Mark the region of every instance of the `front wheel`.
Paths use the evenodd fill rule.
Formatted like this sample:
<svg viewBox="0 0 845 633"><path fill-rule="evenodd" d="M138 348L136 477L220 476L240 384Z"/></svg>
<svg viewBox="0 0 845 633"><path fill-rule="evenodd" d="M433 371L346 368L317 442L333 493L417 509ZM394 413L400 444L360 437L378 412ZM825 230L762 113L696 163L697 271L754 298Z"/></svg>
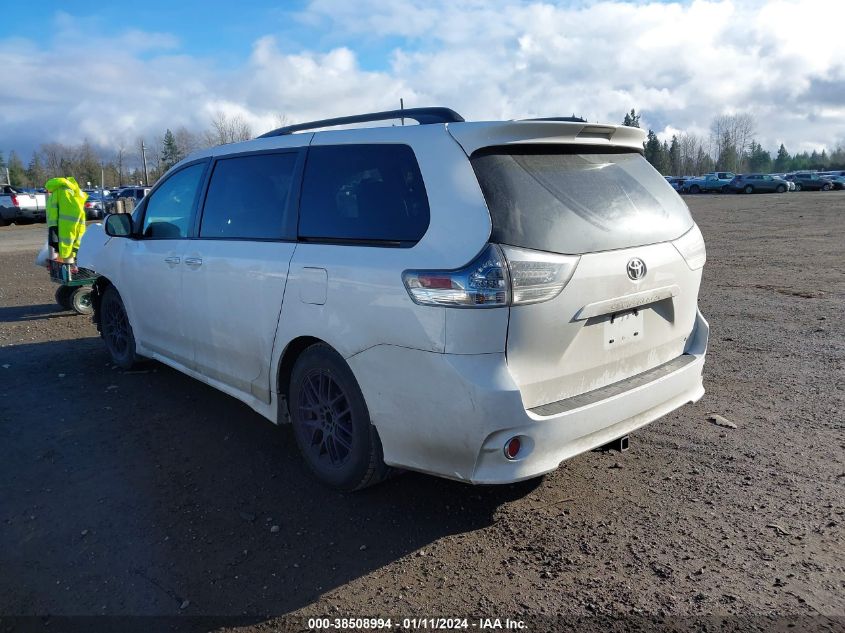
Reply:
<svg viewBox="0 0 845 633"><path fill-rule="evenodd" d="M136 346L133 332L121 298L114 286L108 286L104 293L101 301L99 318L102 337L113 362L122 369L130 369L136 361Z"/></svg>
<svg viewBox="0 0 845 633"><path fill-rule="evenodd" d="M728 185L723 185L720 190L721 193L725 194L729 192L729 188Z"/></svg>
<svg viewBox="0 0 845 633"><path fill-rule="evenodd" d="M752 194L754 191L753 187L751 185L747 185L744 189L744 192L747 194Z"/></svg>
<svg viewBox="0 0 845 633"><path fill-rule="evenodd" d="M693 194L698 194L700 191L700 187L697 185L693 185L689 188L689 192Z"/></svg>
<svg viewBox="0 0 845 633"><path fill-rule="evenodd" d="M776 192L779 193L783 193L786 191L786 187L782 185L780 185L776 188Z"/></svg>
<svg viewBox="0 0 845 633"><path fill-rule="evenodd" d="M801 184L797 183L795 185L795 191L798 192L802 191L803 188Z"/></svg>
<svg viewBox="0 0 845 633"><path fill-rule="evenodd" d="M289 406L294 435L302 457L316 478L325 484L338 489L350 491L376 484L388 475L390 469L384 464L381 444L377 432L371 422L363 395L351 370L341 356L327 345L317 344L305 350L297 360L291 375Z"/></svg>
<svg viewBox="0 0 845 633"><path fill-rule="evenodd" d="M831 188L832 187L828 184L826 184L822 186L822 190L825 191L829 191Z"/></svg>

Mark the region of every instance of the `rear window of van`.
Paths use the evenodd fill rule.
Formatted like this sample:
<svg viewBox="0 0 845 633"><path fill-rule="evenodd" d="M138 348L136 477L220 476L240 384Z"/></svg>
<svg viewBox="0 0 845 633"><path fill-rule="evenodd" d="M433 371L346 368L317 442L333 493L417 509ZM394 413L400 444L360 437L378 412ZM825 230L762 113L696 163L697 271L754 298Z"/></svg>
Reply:
<svg viewBox="0 0 845 633"><path fill-rule="evenodd" d="M491 239L495 242L539 250L567 254L579 254L640 246L676 239L692 228L693 221L685 203L666 180L637 152L609 152L586 148L525 145L489 148L473 153L471 161L491 214L493 227Z"/></svg>

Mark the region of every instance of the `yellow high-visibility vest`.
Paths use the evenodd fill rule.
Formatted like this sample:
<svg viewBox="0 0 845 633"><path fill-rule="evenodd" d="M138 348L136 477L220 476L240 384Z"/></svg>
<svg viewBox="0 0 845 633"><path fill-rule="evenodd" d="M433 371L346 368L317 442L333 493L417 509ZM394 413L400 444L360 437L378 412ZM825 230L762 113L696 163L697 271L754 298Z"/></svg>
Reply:
<svg viewBox="0 0 845 633"><path fill-rule="evenodd" d="M53 178L47 181L45 187L50 193L46 207L47 225L57 227L58 237L58 254L61 259L66 259L76 255L82 236L86 229L86 217L84 205L88 197L86 193L82 192L73 177Z"/></svg>

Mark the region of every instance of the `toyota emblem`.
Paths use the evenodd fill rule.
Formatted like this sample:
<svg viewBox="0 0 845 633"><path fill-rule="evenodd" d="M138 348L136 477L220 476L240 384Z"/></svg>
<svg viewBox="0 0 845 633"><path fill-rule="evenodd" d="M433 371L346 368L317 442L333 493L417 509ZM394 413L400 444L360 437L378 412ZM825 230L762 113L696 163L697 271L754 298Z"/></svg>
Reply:
<svg viewBox="0 0 845 633"><path fill-rule="evenodd" d="M643 279L645 277L647 270L645 263L639 258L633 258L628 263L626 269L627 269L627 273L630 279L636 281Z"/></svg>

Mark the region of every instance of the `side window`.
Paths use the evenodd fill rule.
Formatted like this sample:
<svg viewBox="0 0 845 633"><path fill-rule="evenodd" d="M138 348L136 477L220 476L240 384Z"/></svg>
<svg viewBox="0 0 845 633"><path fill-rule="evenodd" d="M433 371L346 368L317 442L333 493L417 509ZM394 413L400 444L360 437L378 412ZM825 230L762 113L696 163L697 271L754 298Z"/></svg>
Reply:
<svg viewBox="0 0 845 633"><path fill-rule="evenodd" d="M425 188L416 158L410 146L394 144L318 146L310 148L304 176L300 207L299 236L306 239L347 240L400 243L416 243L425 233L429 225L430 211Z"/></svg>
<svg viewBox="0 0 845 633"><path fill-rule="evenodd" d="M143 238L176 239L187 237L191 214L206 165L202 163L197 163L181 170L172 175L152 194L147 202L142 230Z"/></svg>
<svg viewBox="0 0 845 633"><path fill-rule="evenodd" d="M205 203L199 235L206 238L235 238L280 239L286 236L288 202L298 153L288 152L276 154L261 154L223 159L216 162L211 178Z"/></svg>

